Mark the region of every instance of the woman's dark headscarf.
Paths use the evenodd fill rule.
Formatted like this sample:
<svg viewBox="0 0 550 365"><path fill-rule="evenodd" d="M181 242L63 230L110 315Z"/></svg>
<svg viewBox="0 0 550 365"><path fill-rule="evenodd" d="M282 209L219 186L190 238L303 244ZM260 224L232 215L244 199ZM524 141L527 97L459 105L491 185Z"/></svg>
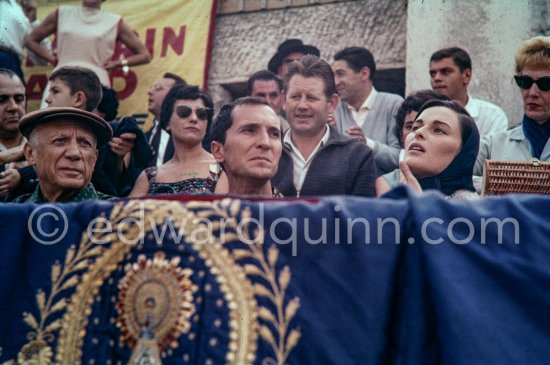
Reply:
<svg viewBox="0 0 550 365"><path fill-rule="evenodd" d="M423 190L434 189L438 190L447 195L451 195L458 190L464 190L475 191L472 179L474 166L476 161L479 149L480 138L478 129L474 121L465 109L461 105L454 101L449 101L433 100L424 104L419 111L417 118L425 110L432 107L445 107L454 111L457 115L461 132L462 145L459 152L447 167L442 172L437 175L418 180L419 183Z"/></svg>

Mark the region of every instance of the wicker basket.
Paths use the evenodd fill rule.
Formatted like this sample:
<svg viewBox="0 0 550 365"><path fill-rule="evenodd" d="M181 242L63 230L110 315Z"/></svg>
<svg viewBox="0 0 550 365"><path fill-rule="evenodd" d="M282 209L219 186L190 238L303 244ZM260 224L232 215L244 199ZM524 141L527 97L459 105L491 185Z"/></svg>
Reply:
<svg viewBox="0 0 550 365"><path fill-rule="evenodd" d="M500 195L514 193L543 194L550 194L550 163L545 163L533 158L532 161L519 162L515 161L498 161L486 160L484 166L483 176L482 195Z"/></svg>

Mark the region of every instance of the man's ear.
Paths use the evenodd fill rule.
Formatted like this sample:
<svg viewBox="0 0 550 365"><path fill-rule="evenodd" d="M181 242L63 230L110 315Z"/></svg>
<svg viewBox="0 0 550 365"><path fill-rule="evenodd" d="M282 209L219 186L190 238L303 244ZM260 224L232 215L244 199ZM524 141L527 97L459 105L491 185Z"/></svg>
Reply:
<svg viewBox="0 0 550 365"><path fill-rule="evenodd" d="M286 114L286 95L284 91L281 93L282 97L282 108L285 112Z"/></svg>
<svg viewBox="0 0 550 365"><path fill-rule="evenodd" d="M340 99L338 95L337 94L333 94L332 97L328 98L329 108L328 112L333 114L338 104Z"/></svg>
<svg viewBox="0 0 550 365"><path fill-rule="evenodd" d="M221 143L216 141L212 141L211 144L211 152L213 156L218 163L223 163L225 162L224 153L224 147Z"/></svg>
<svg viewBox="0 0 550 365"><path fill-rule="evenodd" d="M94 156L94 160L93 164L94 168L98 158L99 149L97 147L95 150Z"/></svg>
<svg viewBox="0 0 550 365"><path fill-rule="evenodd" d="M76 109L86 110L87 98L84 92L82 91L78 91L74 94L74 98L73 107L78 108Z"/></svg>
<svg viewBox="0 0 550 365"><path fill-rule="evenodd" d="M370 74L371 72L369 68L367 67L363 67L363 68L359 70L359 74L361 75L361 79L362 81L366 81L370 79Z"/></svg>
<svg viewBox="0 0 550 365"><path fill-rule="evenodd" d="M28 141L24 146L23 152L26 160L28 161L30 165L35 165L36 161L34 158L34 150L32 146Z"/></svg>
<svg viewBox="0 0 550 365"><path fill-rule="evenodd" d="M468 85L471 79L472 74L472 70L470 69L465 69L462 73L463 81L466 86Z"/></svg>

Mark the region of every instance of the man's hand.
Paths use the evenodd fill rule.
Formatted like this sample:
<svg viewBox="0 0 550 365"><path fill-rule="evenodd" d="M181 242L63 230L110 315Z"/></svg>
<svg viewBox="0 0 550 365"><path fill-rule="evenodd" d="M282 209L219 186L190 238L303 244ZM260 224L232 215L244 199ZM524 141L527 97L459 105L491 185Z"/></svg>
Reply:
<svg viewBox="0 0 550 365"><path fill-rule="evenodd" d="M337 127L337 122L335 118L333 113L330 113L328 114L327 123L330 125Z"/></svg>
<svg viewBox="0 0 550 365"><path fill-rule="evenodd" d="M22 145L0 152L0 164L4 164L22 160L24 158L23 147Z"/></svg>
<svg viewBox="0 0 550 365"><path fill-rule="evenodd" d="M359 140L363 143L366 144L366 138L363 131L360 127L356 126L355 126L348 128L345 132L352 138L358 139Z"/></svg>
<svg viewBox="0 0 550 365"><path fill-rule="evenodd" d="M122 158L134 148L134 142L137 137L135 133L125 133L118 137L114 137L109 141L109 145L113 153L117 155Z"/></svg>
<svg viewBox="0 0 550 365"><path fill-rule="evenodd" d="M10 169L0 173L0 196L4 196L8 194L12 190L18 186L21 181L21 176L19 172L15 169Z"/></svg>

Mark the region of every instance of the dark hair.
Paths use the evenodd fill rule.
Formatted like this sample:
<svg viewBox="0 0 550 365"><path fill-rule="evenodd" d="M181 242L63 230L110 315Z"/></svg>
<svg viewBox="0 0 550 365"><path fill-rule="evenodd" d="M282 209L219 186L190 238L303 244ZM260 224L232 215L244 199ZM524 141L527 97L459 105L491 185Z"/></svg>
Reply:
<svg viewBox="0 0 550 365"><path fill-rule="evenodd" d="M264 99L255 97L241 97L230 103L223 106L220 110L212 125L211 132L211 140L224 144L226 137L226 133L231 127L233 122L232 115L233 110L238 106L245 105L263 105L270 106Z"/></svg>
<svg viewBox="0 0 550 365"><path fill-rule="evenodd" d="M475 122L466 109L457 102L453 100L431 100L422 105L422 106L418 112L417 119L424 110L429 108L436 107L444 107L452 110L457 114L461 131L461 141L462 145L470 136L474 128L477 129Z"/></svg>
<svg viewBox="0 0 550 365"><path fill-rule="evenodd" d="M162 77L164 78L171 79L175 81L175 84L173 85L184 84L182 85L187 85L187 83L184 79L179 76L175 74L170 72L166 72Z"/></svg>
<svg viewBox="0 0 550 365"><path fill-rule="evenodd" d="M174 105L177 100L194 100L201 99L203 102L206 108L209 108L207 129L207 134L211 125L213 113L213 103L209 95L198 88L198 86L181 84L178 84L173 86L167 94L162 103L159 124L161 128L166 129L173 113Z"/></svg>
<svg viewBox="0 0 550 365"><path fill-rule="evenodd" d="M372 54L368 49L361 47L349 47L341 50L335 54L334 59L336 61L343 60L347 62L350 68L352 68L355 72L359 72L362 68L367 67L370 71L370 80L373 80L374 76L376 72L376 64L374 58Z"/></svg>
<svg viewBox="0 0 550 365"><path fill-rule="evenodd" d="M399 108L395 116L396 122L394 133L403 148L402 140L403 134L403 128L405 120L405 116L409 113L413 111L418 112L423 105L427 102L431 100L450 100L448 97L433 90L426 89L415 92L407 96Z"/></svg>
<svg viewBox="0 0 550 365"><path fill-rule="evenodd" d="M78 91L82 91L85 95L87 99L87 102L85 106L85 110L90 112L96 109L102 98L102 85L97 75L91 70L86 68L80 67L64 66L53 72L49 78L50 82L56 79L59 79L68 86L72 95L76 94Z"/></svg>
<svg viewBox="0 0 550 365"><path fill-rule="evenodd" d="M0 67L0 74L4 74L10 77L11 78L15 77L14 76L21 81L21 80L17 74L10 69Z"/></svg>
<svg viewBox="0 0 550 365"><path fill-rule="evenodd" d="M262 70L255 73L248 79L247 84L247 94L249 97L252 93L252 91L254 84L254 82L258 80L264 81L268 81L272 80L276 82L279 88L279 92L283 90L283 81L277 75L272 72L268 70Z"/></svg>
<svg viewBox="0 0 550 365"><path fill-rule="evenodd" d="M471 59L469 55L466 51L461 48L457 47L451 47L449 48L441 49L432 54L431 59L430 57L430 62L437 61L447 58L451 58L455 64L459 69L461 73L462 72L467 69L472 69L472 64Z"/></svg>
<svg viewBox="0 0 550 365"><path fill-rule="evenodd" d="M287 94L290 81L295 74L307 78L319 77L324 83L324 92L327 98L330 98L337 93L335 83L334 74L330 65L325 61L313 55L307 55L299 61L290 63L284 79L284 90Z"/></svg>
<svg viewBox="0 0 550 365"><path fill-rule="evenodd" d="M97 108L100 112L104 114L104 119L107 121L112 121L117 117L118 113L119 102L118 97L116 92L108 88L103 86L102 88L103 96Z"/></svg>

